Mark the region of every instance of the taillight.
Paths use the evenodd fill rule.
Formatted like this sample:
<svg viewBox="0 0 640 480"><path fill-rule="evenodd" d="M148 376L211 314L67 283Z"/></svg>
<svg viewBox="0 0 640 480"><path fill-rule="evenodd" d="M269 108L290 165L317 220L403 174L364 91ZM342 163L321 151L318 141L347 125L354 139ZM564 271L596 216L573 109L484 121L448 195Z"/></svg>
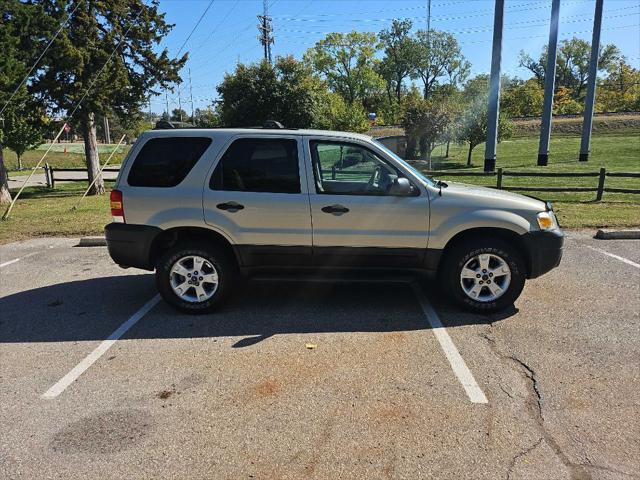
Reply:
<svg viewBox="0 0 640 480"><path fill-rule="evenodd" d="M110 194L110 205L112 217L114 222L123 223L125 222L124 212L123 197L122 192L118 190L112 190Z"/></svg>

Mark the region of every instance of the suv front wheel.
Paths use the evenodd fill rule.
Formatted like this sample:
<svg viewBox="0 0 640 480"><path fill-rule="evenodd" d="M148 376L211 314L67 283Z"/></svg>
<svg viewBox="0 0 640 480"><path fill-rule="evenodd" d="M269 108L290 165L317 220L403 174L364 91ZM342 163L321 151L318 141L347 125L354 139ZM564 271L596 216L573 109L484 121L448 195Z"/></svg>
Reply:
<svg viewBox="0 0 640 480"><path fill-rule="evenodd" d="M466 240L454 246L452 250L447 253L443 267L443 274L447 291L456 303L471 311L488 313L498 311L512 305L521 293L525 282L525 265L519 252L510 244L498 239L479 238Z"/></svg>
<svg viewBox="0 0 640 480"><path fill-rule="evenodd" d="M172 248L163 254L156 263L156 280L158 291L166 302L181 311L194 314L203 313L208 313L216 309L226 298L229 294L236 277L236 267L234 262L224 250L199 244L183 244Z"/></svg>

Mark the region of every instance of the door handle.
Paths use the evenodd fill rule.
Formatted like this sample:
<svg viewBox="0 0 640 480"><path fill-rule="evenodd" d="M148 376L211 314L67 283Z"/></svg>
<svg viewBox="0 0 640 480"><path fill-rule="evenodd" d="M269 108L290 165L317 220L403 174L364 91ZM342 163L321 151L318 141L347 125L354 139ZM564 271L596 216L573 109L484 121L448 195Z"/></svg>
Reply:
<svg viewBox="0 0 640 480"><path fill-rule="evenodd" d="M232 202L228 202L217 204L216 207L217 208L221 210L229 211L230 213L234 213L245 208L244 206L235 202L231 201Z"/></svg>
<svg viewBox="0 0 640 480"><path fill-rule="evenodd" d="M341 205L338 204L334 205L326 206L320 209L326 213L330 213L338 216L343 214L349 212L349 209Z"/></svg>

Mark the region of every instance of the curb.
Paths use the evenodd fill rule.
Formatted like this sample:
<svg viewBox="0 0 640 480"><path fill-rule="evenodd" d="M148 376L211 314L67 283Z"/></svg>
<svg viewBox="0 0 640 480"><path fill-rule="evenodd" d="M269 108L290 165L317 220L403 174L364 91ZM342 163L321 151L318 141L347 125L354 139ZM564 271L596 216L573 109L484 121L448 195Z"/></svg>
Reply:
<svg viewBox="0 0 640 480"><path fill-rule="evenodd" d="M626 230L607 230L599 229L596 234L594 238L603 240L622 239L640 239L640 229Z"/></svg>
<svg viewBox="0 0 640 480"><path fill-rule="evenodd" d="M101 237L95 236L97 237L86 237L80 238L79 242L78 247L101 247L107 245L105 237Z"/></svg>

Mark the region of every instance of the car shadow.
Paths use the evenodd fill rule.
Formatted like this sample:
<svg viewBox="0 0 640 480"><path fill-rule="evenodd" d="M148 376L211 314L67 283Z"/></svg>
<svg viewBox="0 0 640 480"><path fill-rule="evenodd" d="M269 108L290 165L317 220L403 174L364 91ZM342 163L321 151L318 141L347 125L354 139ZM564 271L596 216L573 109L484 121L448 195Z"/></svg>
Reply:
<svg viewBox="0 0 640 480"><path fill-rule="evenodd" d="M294 282L272 281L246 281L218 312L205 315L180 314L162 301L123 336L128 339L156 339L222 337L244 337L233 345L236 349L251 346L274 335L296 333L383 332L420 330L431 328L409 285L401 283L314 282L299 281ZM99 341L105 339L156 293L153 274L142 274L87 279L62 283L12 294L0 299L0 343ZM454 327L472 324L487 323L510 317L516 310L504 313L500 318L462 313L440 301L438 295L428 295L436 286L432 283L423 287L430 299L434 301L445 325Z"/></svg>

